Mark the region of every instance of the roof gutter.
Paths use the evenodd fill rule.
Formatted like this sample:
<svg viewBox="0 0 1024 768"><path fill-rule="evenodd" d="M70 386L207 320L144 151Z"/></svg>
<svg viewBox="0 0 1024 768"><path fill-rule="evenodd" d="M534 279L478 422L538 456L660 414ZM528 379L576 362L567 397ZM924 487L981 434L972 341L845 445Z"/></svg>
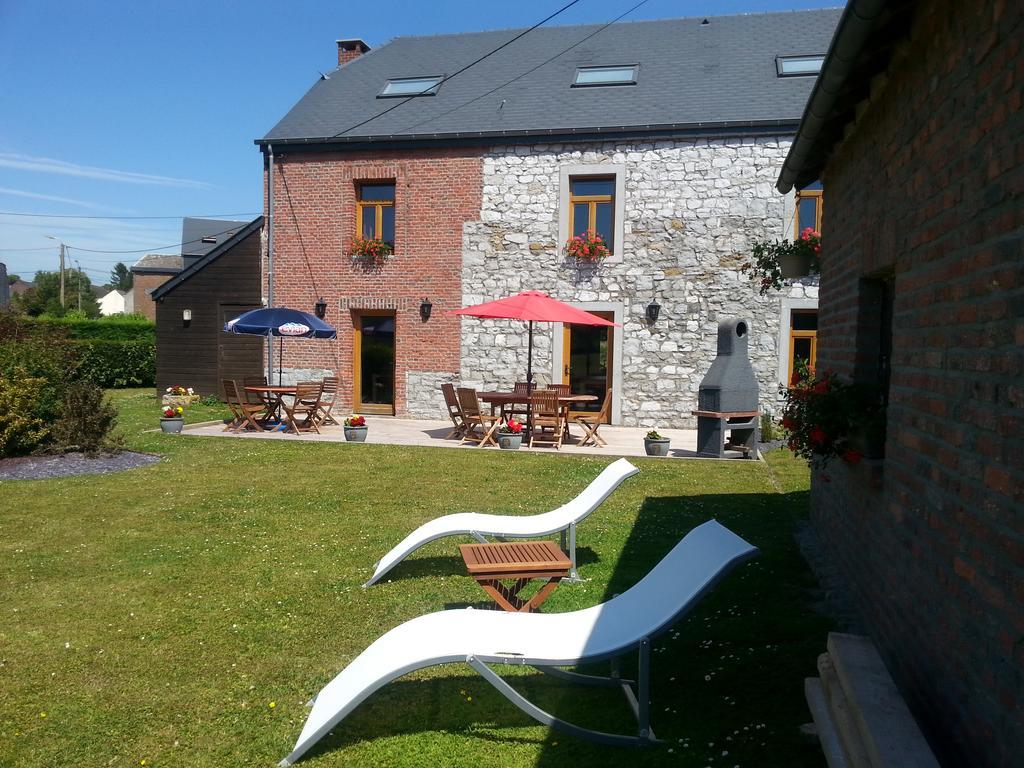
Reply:
<svg viewBox="0 0 1024 768"><path fill-rule="evenodd" d="M506 139L524 137L541 137L549 139L554 136L576 137L590 135L621 134L641 134L670 131L704 132L752 129L762 132L766 129L780 129L791 133L799 123L793 119L764 120L721 121L592 127L575 128L571 127L556 128L490 131L462 131L443 133L397 134L374 135L256 139L253 143L265 150L272 144L276 146L293 146L362 144L386 142L459 141L471 141L483 139Z"/></svg>
<svg viewBox="0 0 1024 768"><path fill-rule="evenodd" d="M824 129L830 114L878 18L885 9L887 0L852 0L847 6L839 22L824 64L807 104L795 139L785 160L776 185L779 192L786 194L792 189L797 178L810 160L816 142Z"/></svg>

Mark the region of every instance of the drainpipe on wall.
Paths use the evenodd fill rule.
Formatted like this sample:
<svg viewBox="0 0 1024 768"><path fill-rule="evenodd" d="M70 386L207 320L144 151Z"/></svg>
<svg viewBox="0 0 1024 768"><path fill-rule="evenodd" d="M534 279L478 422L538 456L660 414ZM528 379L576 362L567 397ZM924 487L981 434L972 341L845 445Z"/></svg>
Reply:
<svg viewBox="0 0 1024 768"><path fill-rule="evenodd" d="M268 233L267 241L268 245L268 278L267 301L269 307L274 307L273 291L274 287L274 251L273 246L274 218L274 157L272 145L268 145L269 172L268 177L268 215L267 219ZM268 333L267 342L267 384L273 384L273 336Z"/></svg>

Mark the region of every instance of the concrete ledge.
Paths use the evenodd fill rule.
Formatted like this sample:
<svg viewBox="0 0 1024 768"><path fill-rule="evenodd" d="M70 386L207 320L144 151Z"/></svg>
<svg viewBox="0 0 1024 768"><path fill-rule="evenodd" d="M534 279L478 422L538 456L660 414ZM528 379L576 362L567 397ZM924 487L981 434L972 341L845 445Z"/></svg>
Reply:
<svg viewBox="0 0 1024 768"><path fill-rule="evenodd" d="M868 637L830 632L827 643L828 652L817 659L820 678L805 679L805 694L829 768L940 768L938 763L895 685L873 643Z"/></svg>

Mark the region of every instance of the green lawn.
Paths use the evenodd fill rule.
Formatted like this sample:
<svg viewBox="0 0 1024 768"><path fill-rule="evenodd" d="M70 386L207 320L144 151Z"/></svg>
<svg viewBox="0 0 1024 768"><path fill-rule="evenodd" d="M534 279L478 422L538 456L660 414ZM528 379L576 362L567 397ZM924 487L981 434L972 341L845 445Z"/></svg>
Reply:
<svg viewBox="0 0 1024 768"><path fill-rule="evenodd" d="M156 401L148 390L113 392L129 447L163 455L153 466L118 474L42 481L0 481L0 766L272 766L291 750L306 715L305 701L376 637L404 620L433 610L483 602L484 593L464 572L454 539L432 543L394 570L385 584L360 588L378 556L423 521L451 511L526 513L548 510L579 492L611 459L468 450L187 437L142 431L158 426ZM793 523L806 514L808 474L804 466L779 452L764 463L637 460L641 470L579 528L581 584L557 588L543 610L556 613L591 606L629 587L693 526L713 516L762 549L761 557L735 571L687 618L655 642L652 658L652 726L666 746L637 750L598 747L549 730L523 715L463 664L409 674L371 697L301 764L313 766L821 766L821 752L803 741L796 729L809 718L802 696L803 677L812 675L831 623L810 611L815 583L794 546ZM525 669L506 669L518 687L550 712L583 725L613 731L629 730L634 722L621 696L599 689L575 688ZM191 421L218 417L220 409L196 407L188 412Z"/></svg>

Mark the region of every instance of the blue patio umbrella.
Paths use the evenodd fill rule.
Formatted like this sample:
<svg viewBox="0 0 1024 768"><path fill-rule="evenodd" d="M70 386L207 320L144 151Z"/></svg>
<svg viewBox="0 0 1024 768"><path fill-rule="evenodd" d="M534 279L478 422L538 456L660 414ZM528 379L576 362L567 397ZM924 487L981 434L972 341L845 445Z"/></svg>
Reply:
<svg viewBox="0 0 1024 768"><path fill-rule="evenodd" d="M281 354L284 337L336 339L337 333L334 328L314 315L286 307L269 307L249 311L227 322L223 330L230 333L268 336L278 336L281 340L279 344L279 385L281 382Z"/></svg>

